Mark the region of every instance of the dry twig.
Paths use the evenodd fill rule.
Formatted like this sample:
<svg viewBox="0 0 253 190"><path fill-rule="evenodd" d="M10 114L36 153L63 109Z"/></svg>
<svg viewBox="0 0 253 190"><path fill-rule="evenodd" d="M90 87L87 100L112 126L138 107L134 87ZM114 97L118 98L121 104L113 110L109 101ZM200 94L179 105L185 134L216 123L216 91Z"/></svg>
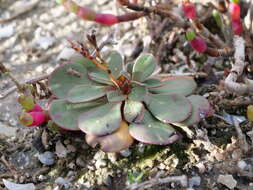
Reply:
<svg viewBox="0 0 253 190"><path fill-rule="evenodd" d="M235 63L232 67L231 72L225 80L225 87L229 90L235 93L240 94L244 94L246 93L253 94L253 81L245 78L245 80L246 84L241 83L237 82L238 78L242 76L244 69L246 65L245 58L245 40L241 37L236 35L234 36L234 40L235 54L234 52Z"/></svg>
<svg viewBox="0 0 253 190"><path fill-rule="evenodd" d="M153 178L147 181L143 182L139 184L133 184L127 187L126 189L131 190L141 190L147 188L151 188L152 186L170 183L173 182L180 182L181 186L183 187L187 187L188 185L188 179L186 175L183 175L179 176L170 176L163 178L158 178L160 177Z"/></svg>

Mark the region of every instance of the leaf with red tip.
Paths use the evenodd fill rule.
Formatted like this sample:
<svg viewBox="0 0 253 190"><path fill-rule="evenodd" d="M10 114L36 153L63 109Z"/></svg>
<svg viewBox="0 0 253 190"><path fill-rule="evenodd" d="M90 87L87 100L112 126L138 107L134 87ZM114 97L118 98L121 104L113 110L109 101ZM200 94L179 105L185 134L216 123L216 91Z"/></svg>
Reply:
<svg viewBox="0 0 253 190"><path fill-rule="evenodd" d="M72 104L68 102L65 100L55 100L51 102L49 111L49 115L50 117L53 121L55 123L60 127L67 130L72 130L77 131L75 130L80 130L78 127L78 123L77 123L79 115L86 111L88 111L95 107L104 103L105 103L105 99L99 99L99 100L91 102L76 104Z"/></svg>
<svg viewBox="0 0 253 190"><path fill-rule="evenodd" d="M113 85L113 83L110 78L107 72L104 71L96 68L92 69L89 69L88 75L90 79L98 83L110 85Z"/></svg>
<svg viewBox="0 0 253 190"><path fill-rule="evenodd" d="M179 137L179 135L177 135L175 130L171 125L163 123L157 120L147 111L146 110L143 122L139 124L130 124L129 129L130 135L140 142L151 144L164 145L170 144L177 140Z"/></svg>
<svg viewBox="0 0 253 190"><path fill-rule="evenodd" d="M125 120L129 122L129 123L134 122L138 122L142 120L144 116L145 107L144 107L143 103L129 100L128 99L125 103L124 108L124 116Z"/></svg>
<svg viewBox="0 0 253 190"><path fill-rule="evenodd" d="M170 93L180 94L185 96L189 95L193 93L197 86L196 82L192 79L183 77L173 77L175 78L171 78L163 82L162 81L162 85L158 87L150 88L149 89L150 92L160 94L172 94Z"/></svg>
<svg viewBox="0 0 253 190"><path fill-rule="evenodd" d="M74 87L68 92L67 97L67 101L71 103L79 103L88 102L102 97L106 95L106 89L109 88L105 86L91 85L77 85Z"/></svg>
<svg viewBox="0 0 253 190"><path fill-rule="evenodd" d="M199 122L202 119L209 115L209 114L212 110L212 109L207 99L202 96L196 95L191 95L193 96L189 96L188 99L191 103L193 107L193 110L191 116L184 121L179 123L179 126L180 125L189 126ZM174 124L177 125L178 125L178 124Z"/></svg>
<svg viewBox="0 0 253 190"><path fill-rule="evenodd" d="M119 102L124 101L127 97L126 95L122 94L123 93L119 90L117 89L115 90L111 90L106 92L106 97L107 95L108 102Z"/></svg>
<svg viewBox="0 0 253 190"><path fill-rule="evenodd" d="M155 70L156 66L156 61L153 55L151 54L144 54L146 55L142 55L137 58L133 66L132 73L133 80L141 82L145 81L148 77L152 75L152 74Z"/></svg>
<svg viewBox="0 0 253 190"><path fill-rule="evenodd" d="M89 84L92 82L88 79L87 75L87 71L86 69L83 65L76 63L67 63L60 66L54 70L49 78L49 87L52 93L59 98L65 98L68 92L72 87L73 89L73 85Z"/></svg>
<svg viewBox="0 0 253 190"><path fill-rule="evenodd" d="M183 96L178 94L170 94L166 95L158 94L153 94L148 97L150 97L148 101L146 101L147 106L150 112L159 120L166 123L180 122L183 121L188 118L191 114L192 110L192 106L189 100Z"/></svg>
<svg viewBox="0 0 253 190"><path fill-rule="evenodd" d="M82 113L79 117L78 123L78 127L85 133L97 136L101 136L105 135L110 134L118 129L122 120L121 115L121 103L109 103L104 105L95 108L86 112Z"/></svg>
<svg viewBox="0 0 253 190"><path fill-rule="evenodd" d="M116 51L112 51L112 53L111 51L106 59L106 62L111 71L113 76L117 79L121 74L121 73L123 70L123 59L120 53Z"/></svg>
<svg viewBox="0 0 253 190"><path fill-rule="evenodd" d="M119 152L130 147L134 140L130 135L129 132L128 125L126 122L122 121L121 120L120 127L115 132L109 135L103 136L96 136L87 134L86 136L86 140L87 144L88 144L94 148L99 144L101 149L105 152Z"/></svg>

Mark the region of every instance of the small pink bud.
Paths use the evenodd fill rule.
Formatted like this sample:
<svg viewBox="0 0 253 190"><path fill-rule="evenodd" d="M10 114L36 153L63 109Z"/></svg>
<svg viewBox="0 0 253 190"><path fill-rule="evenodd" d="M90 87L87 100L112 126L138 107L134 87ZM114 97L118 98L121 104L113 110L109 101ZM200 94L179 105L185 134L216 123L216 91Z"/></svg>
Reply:
<svg viewBox="0 0 253 190"><path fill-rule="evenodd" d="M37 126L45 122L47 118L46 114L43 112L32 112L26 113L28 112L23 112L22 114L21 112L19 119L22 124L29 127L36 126Z"/></svg>
<svg viewBox="0 0 253 190"><path fill-rule="evenodd" d="M32 109L28 111L28 113L31 112L43 112L43 111L42 107L38 104L35 104L33 108Z"/></svg>
<svg viewBox="0 0 253 190"><path fill-rule="evenodd" d="M97 14L95 20L97 23L105 25L112 25L118 23L118 20L116 16L111 14Z"/></svg>
<svg viewBox="0 0 253 190"><path fill-rule="evenodd" d="M232 20L234 21L235 20L239 20L240 18L240 5L236 3L230 3L229 6L229 11L231 15Z"/></svg>
<svg viewBox="0 0 253 190"><path fill-rule="evenodd" d="M192 2L186 1L184 2L183 3L183 11L185 15L188 19L192 19L196 18L196 10L194 4L190 3Z"/></svg>
<svg viewBox="0 0 253 190"><path fill-rule="evenodd" d="M196 36L193 40L190 41L190 45L191 45L193 49L201 53L205 52L207 48L206 42L200 37Z"/></svg>
<svg viewBox="0 0 253 190"><path fill-rule="evenodd" d="M37 126L45 122L47 118L47 117L44 112L31 112L29 113L32 117L33 119L33 123L29 126Z"/></svg>
<svg viewBox="0 0 253 190"><path fill-rule="evenodd" d="M232 22L232 29L235 35L239 35L243 32L243 28L242 24L240 20L235 20L233 21Z"/></svg>

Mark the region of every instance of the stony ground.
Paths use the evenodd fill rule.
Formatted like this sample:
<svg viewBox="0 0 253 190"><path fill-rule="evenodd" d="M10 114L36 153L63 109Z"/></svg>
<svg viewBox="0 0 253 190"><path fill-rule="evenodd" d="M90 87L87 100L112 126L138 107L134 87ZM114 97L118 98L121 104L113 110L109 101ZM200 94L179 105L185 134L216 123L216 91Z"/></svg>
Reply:
<svg viewBox="0 0 253 190"><path fill-rule="evenodd" d="M199 85L198 92L207 97L213 106L216 114L221 117L214 116L189 129L178 129L183 136L181 140L170 146L165 147L136 144L129 150L116 154L108 154L96 149L92 149L86 145L82 134L65 132L61 133L37 128L26 128L20 125L17 120L17 114L20 110L16 102L17 92L12 93L4 99L0 97L0 189L5 189L2 178L20 184L33 183L37 189L62 189L82 189L121 190L126 188L133 189L180 189L195 190L209 189L215 190L232 189L253 190L253 180L252 124L244 118L246 106L242 104L235 104L233 100L239 98L222 90L216 80L222 78L213 75L207 78L199 77L197 81ZM104 48L114 48L120 51L130 60L137 55L140 50L156 53L164 71L181 72L190 72L194 69L200 72L207 71L199 65L205 58L198 56L189 51L189 47L185 46L182 31L170 24L166 28L169 32L162 36L158 36L157 22L150 20L143 19L130 24L126 23L111 28L98 26L92 23L78 20L75 16L68 13L53 1L42 1L0 0L0 62L4 63L19 81L25 81L49 73L67 57L62 56L62 51L69 52L67 39L84 40L85 35L93 29L97 30L98 40L103 41L110 33L117 44ZM115 6L112 1L106 0L92 1L78 1L97 10L119 12L124 11ZM5 77L0 75L0 95L9 90L14 84ZM246 137L246 143L242 143L234 126L239 119L245 120L241 125L242 132ZM219 59L215 61L215 71L222 71L230 62L226 59ZM193 68L189 68L185 64L187 53L197 58L193 61ZM5 22L4 19L12 17L15 13L19 15ZM135 182L146 182L138 187ZM238 97L248 101L251 97ZM242 118L232 116L232 115L243 116ZM159 20L158 22L166 24L166 22ZM225 117L224 112L230 113ZM22 14L18 14L24 10L27 10Z"/></svg>

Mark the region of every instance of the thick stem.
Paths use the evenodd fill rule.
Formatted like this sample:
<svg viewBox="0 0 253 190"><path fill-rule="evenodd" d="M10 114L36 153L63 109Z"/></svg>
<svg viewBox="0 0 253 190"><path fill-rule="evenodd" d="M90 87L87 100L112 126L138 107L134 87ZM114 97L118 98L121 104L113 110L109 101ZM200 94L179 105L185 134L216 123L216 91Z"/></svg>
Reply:
<svg viewBox="0 0 253 190"><path fill-rule="evenodd" d="M146 15L146 13L128 13L124 15L117 16L112 14L98 13L86 7L82 7L75 3L74 1L70 0L55 0L60 4L61 4L69 11L74 13L78 16L85 20L90 21L96 22L103 25L108 25L108 26L116 24L121 22L125 22L135 20L140 18Z"/></svg>

